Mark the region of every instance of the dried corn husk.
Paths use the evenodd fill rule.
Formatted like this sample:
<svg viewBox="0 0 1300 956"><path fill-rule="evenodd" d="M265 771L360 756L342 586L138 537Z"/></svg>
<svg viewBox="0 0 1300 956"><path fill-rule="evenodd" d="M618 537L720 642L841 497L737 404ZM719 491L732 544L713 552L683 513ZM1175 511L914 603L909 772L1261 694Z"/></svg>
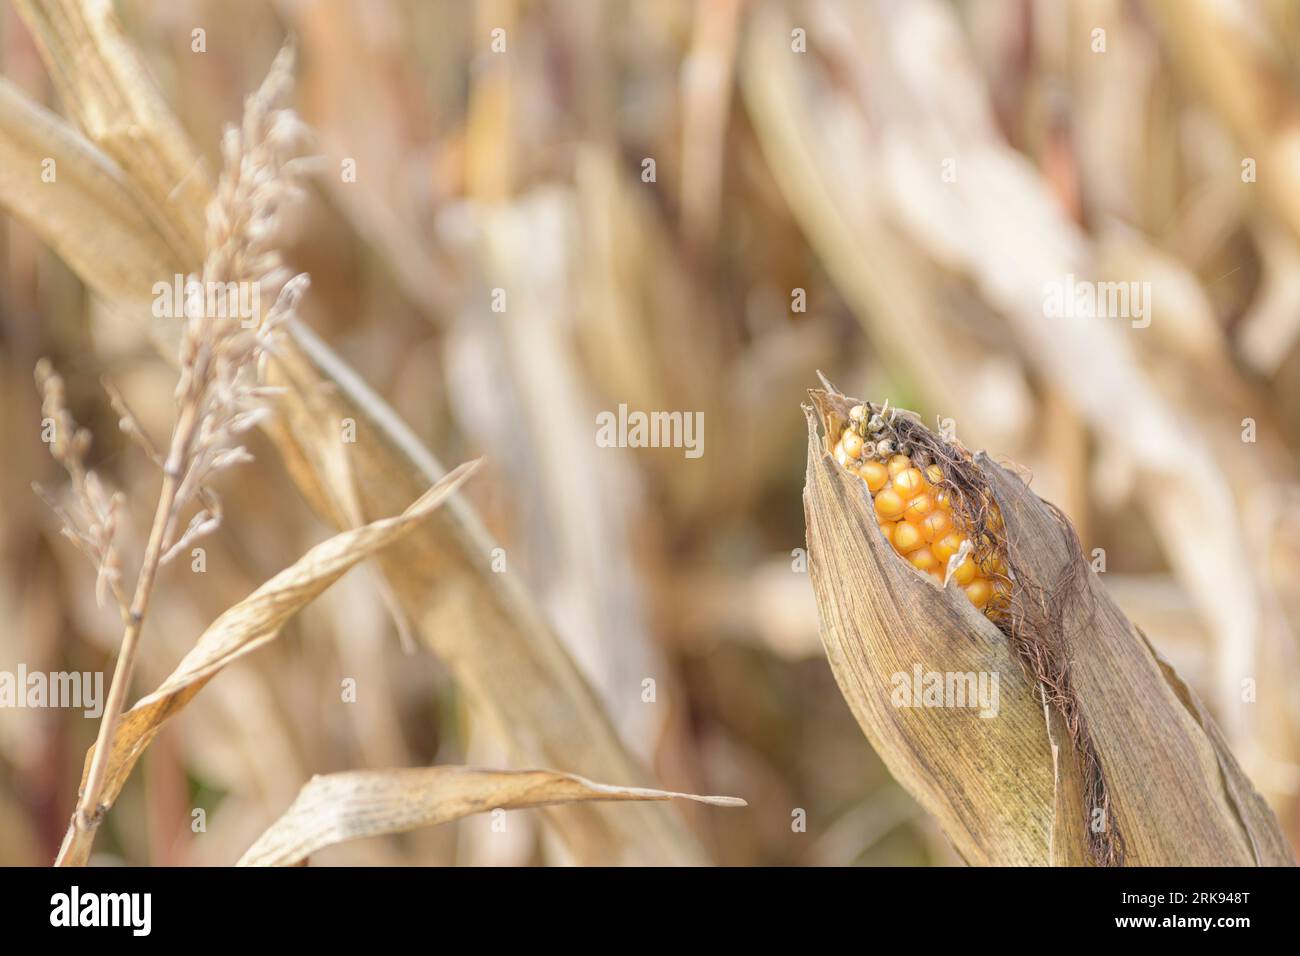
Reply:
<svg viewBox="0 0 1300 956"><path fill-rule="evenodd" d="M953 584L943 590L896 555L881 536L865 483L838 465L818 429L837 435L854 401L832 390L812 390L807 413L809 445L805 502L810 565L827 654L841 689L861 727L892 773L937 819L961 855L971 864L1291 865L1294 861L1274 816L1243 775L1197 699L1117 608L1081 557L1069 522L1016 477L981 453L972 459L1003 515L1016 589L1016 607L1004 631L975 610ZM917 664L924 673L998 675L995 715L984 716L974 707L895 707L896 674L913 674Z"/></svg>

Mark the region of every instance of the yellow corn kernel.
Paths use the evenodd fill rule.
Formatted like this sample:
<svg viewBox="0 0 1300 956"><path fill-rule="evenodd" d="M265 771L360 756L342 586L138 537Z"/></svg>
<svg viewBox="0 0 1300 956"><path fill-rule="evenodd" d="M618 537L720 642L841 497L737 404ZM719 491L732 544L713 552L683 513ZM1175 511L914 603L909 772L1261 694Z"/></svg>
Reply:
<svg viewBox="0 0 1300 956"><path fill-rule="evenodd" d="M960 585L964 587L972 582L977 577L977 567L968 554L953 571L951 579Z"/></svg>
<svg viewBox="0 0 1300 956"><path fill-rule="evenodd" d="M893 537L897 522L881 520L879 524L880 529L886 541L893 545Z"/></svg>
<svg viewBox="0 0 1300 956"><path fill-rule="evenodd" d="M911 461L909 456L901 454L895 454L888 460L887 467L891 477L911 467Z"/></svg>
<svg viewBox="0 0 1300 956"><path fill-rule="evenodd" d="M960 550L961 544L966 540L959 532L950 531L931 545L931 549L939 560L946 566L947 561Z"/></svg>
<svg viewBox="0 0 1300 956"><path fill-rule="evenodd" d="M925 480L920 471L915 468L906 468L893 475L892 486L904 500L908 500L924 492L927 487Z"/></svg>
<svg viewBox="0 0 1300 956"><path fill-rule="evenodd" d="M927 572L938 569L939 562L930 549L925 547L914 551L907 555L909 561L916 569Z"/></svg>
<svg viewBox="0 0 1300 956"><path fill-rule="evenodd" d="M941 483L943 479L943 473L940 467L936 464L931 464L926 468L925 473L927 480L932 484L937 485Z"/></svg>
<svg viewBox="0 0 1300 956"><path fill-rule="evenodd" d="M864 443L863 438L855 431L851 429L846 429L843 434L840 442L846 454L849 458L856 459L860 457Z"/></svg>
<svg viewBox="0 0 1300 956"><path fill-rule="evenodd" d="M898 493L887 487L876 494L874 504L878 516L889 521L900 517L906 505Z"/></svg>
<svg viewBox="0 0 1300 956"><path fill-rule="evenodd" d="M914 524L904 521L899 521L895 529L892 538L893 547L901 554L906 554L924 546L925 541L921 531Z"/></svg>
<svg viewBox="0 0 1300 956"><path fill-rule="evenodd" d="M964 587L965 594L975 607L982 610L988 603L994 592L988 579L981 577L977 577Z"/></svg>
<svg viewBox="0 0 1300 956"><path fill-rule="evenodd" d="M921 522L921 529L927 541L932 542L941 538L953 528L951 515L947 511L937 510L927 515Z"/></svg>
<svg viewBox="0 0 1300 956"><path fill-rule="evenodd" d="M889 479L888 472L884 464L870 459L859 466L858 473L865 481L870 492L875 493L885 486Z"/></svg>
<svg viewBox="0 0 1300 956"><path fill-rule="evenodd" d="M920 494L910 500L907 505L904 515L905 519L918 522L935 510L934 498L928 491Z"/></svg>

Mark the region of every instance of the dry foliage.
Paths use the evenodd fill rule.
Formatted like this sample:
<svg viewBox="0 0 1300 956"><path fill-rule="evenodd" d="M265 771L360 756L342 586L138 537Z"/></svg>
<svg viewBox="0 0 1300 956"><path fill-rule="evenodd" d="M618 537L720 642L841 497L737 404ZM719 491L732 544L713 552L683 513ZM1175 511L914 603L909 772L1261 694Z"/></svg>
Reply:
<svg viewBox="0 0 1300 956"><path fill-rule="evenodd" d="M66 154L73 183L92 177L96 168L125 183L128 194L144 195L150 224L139 223L136 208L125 203L109 217L109 228L130 229L148 239L98 250L105 223L73 215L61 190L47 191L64 215L47 217L46 195L16 188L4 195L56 249L69 249L69 263L87 262L85 280L113 302L139 306L155 280L173 274L172 261L193 262L196 211L188 203L209 201L202 165L123 36L109 5L62 0L20 7L75 109L83 132L107 157L34 109L12 108L0 140L29 157ZM627 752L590 688L522 586L512 578L492 574L487 566L494 546L476 515L459 503L381 563L394 594L422 642L455 670L479 710L520 761L560 766L601 779L645 782L639 762ZM272 433L290 471L310 503L341 528L353 525L358 517L391 514L442 475L442 468L390 408L305 329L299 329L267 374L270 382L288 385ZM591 862L702 863L701 851L676 817L650 807L631 813L607 815L599 808L582 808L555 823L577 858ZM272 108L291 61L285 56L249 113ZM337 423L348 418L358 424L348 469L339 468ZM157 258L120 259L143 249L158 251ZM177 331L164 325L156 331L168 344Z"/></svg>
<svg viewBox="0 0 1300 956"><path fill-rule="evenodd" d="M476 463L467 463L452 471L398 516L376 521L361 528L339 534L312 549L297 562L274 577L213 622L163 685L136 703L115 726L105 719L112 732L104 752L104 778L99 803L111 807L135 764L167 720L181 709L225 666L276 638L285 622L362 559L407 534L425 520L472 474ZM81 827L71 826L59 859L60 865L86 865L92 841ZM83 786L86 790L95 759L95 748L88 755Z"/></svg>
<svg viewBox="0 0 1300 956"><path fill-rule="evenodd" d="M313 853L337 843L436 825L476 813L595 801L653 801L683 799L717 806L744 807L745 801L731 797L693 795L643 788L619 787L596 783L574 775L541 770L505 771L463 767L425 768L348 772L316 777L306 784L294 802L239 860L240 866L291 866L304 864Z"/></svg>
<svg viewBox="0 0 1300 956"><path fill-rule="evenodd" d="M113 692L124 709L197 653L193 637L331 532L350 534L402 514L457 462L483 456L481 476L306 605L262 651L167 698L186 705L119 792L122 754L99 747L115 807L96 836L96 858L168 865L230 863L317 774L385 767L547 767L616 785L747 795L751 810L724 814L688 801L581 802L514 817L506 835L471 820L323 849L320 859L353 863L809 863L1108 862L1220 857L1246 863L1290 858L1230 750L1296 842L1300 831L1300 456L1300 206L1295 200L1300 21L1288 3L1149 2L764 0L482 3L197 1L166 12L149 0L14 0L0 38L0 433L7 451L0 498L23 502L35 478L58 509L0 508L0 668L101 672L124 645L112 598L126 608L161 496L156 580L137 654ZM796 409L816 369L1019 462L1070 521L1047 521L1032 497L1022 515L1044 576L1019 605L1022 640L941 597L936 626L976 629L966 641L907 631L871 588L930 598L870 536L845 553L814 555L820 591L836 568L850 612L824 634L806 567L804 534L862 532L855 516L800 513L807 435ZM312 275L249 384L270 413L212 416L173 492L158 490L181 407L173 393L186 323L151 316L154 284L181 275L261 284L267 307L295 273ZM64 836L94 723L78 713L10 709L0 721L0 864L47 862ZM910 645L1003 675L1001 717L877 709L876 670L898 662L900 627ZM592 415L621 405L705 416L705 455L593 444ZM1066 278L1151 284L1147 328L1117 316L1046 316L1043 289ZM972 456L966 476L1016 499L1020 481ZM1106 585L1069 562L1071 527ZM343 708L330 692L344 673L365 690ZM833 685L837 678L886 762L876 757ZM1088 614L1113 625L1115 645L1096 646ZM35 437L40 418L60 421L53 449ZM189 19L206 28L206 52L192 51ZM495 27L509 34L506 56L486 48ZM1143 758L1162 749L1162 769L1147 781ZM185 552L196 541L207 552L201 576ZM1094 806L1112 826L1079 829ZM208 812L208 832L191 832L194 807Z"/></svg>

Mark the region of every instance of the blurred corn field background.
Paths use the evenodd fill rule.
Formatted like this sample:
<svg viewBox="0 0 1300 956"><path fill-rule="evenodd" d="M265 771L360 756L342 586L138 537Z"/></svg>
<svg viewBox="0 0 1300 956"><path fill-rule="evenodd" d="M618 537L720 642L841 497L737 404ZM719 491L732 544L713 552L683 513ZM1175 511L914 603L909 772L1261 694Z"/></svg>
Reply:
<svg viewBox="0 0 1300 956"><path fill-rule="evenodd" d="M223 671L156 739L99 832L96 861L181 865L234 863L317 773L437 764L557 769L605 782L745 797L747 810L661 804L669 860L728 863L951 865L960 861L938 828L889 776L864 740L827 667L804 559L805 396L819 369L846 392L907 407L1032 476L1032 489L1067 512L1108 591L1206 701L1295 846L1300 827L1300 13L1290 0L860 0L481 0L120 0L112 6L210 177L221 169L220 139L287 39L297 48L292 105L316 133L317 170L287 225L289 267L313 278L298 315L337 358L334 381L364 380L440 463L485 457L455 519L489 531L509 590L487 614L464 578L431 571L417 586L469 609L419 618L420 594L383 584L381 561L350 573L290 622L281 638ZM66 379L70 409L96 436L88 462L127 497L127 546L138 555L158 493L158 471L122 433L99 381L110 379L152 435L170 433L176 372L156 348L148 309L109 308L30 221L0 216L0 671L111 671L122 621L95 601L95 575L29 487L61 481L42 438L33 367L46 355ZM129 703L159 685L213 619L333 531L274 430L250 438L254 461L220 479L225 515L199 574L183 559L158 578ZM47 864L59 848L97 724L74 709L0 709L0 864ZM601 861L600 841L561 838L577 808L511 812L503 833L490 815L322 850L312 862L343 864L526 864ZM702 451L599 447L596 416L620 409L703 413ZM10 90L69 117L21 11L0 4L0 70ZM1078 281L1146 288L1143 315L1072 318L1050 314L1044 290ZM637 806L613 804L588 832L640 830ZM417 495L402 486L368 520L398 512ZM572 688L565 654L590 685L593 708ZM426 532L463 548L450 521ZM388 466L370 462L365 481L378 488ZM610 779L640 762L644 779Z"/></svg>

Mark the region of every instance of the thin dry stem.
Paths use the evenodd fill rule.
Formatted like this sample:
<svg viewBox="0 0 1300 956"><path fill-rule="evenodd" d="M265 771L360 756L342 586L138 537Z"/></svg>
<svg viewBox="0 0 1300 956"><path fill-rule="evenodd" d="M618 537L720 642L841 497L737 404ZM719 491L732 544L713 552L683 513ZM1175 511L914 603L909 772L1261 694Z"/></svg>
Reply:
<svg viewBox="0 0 1300 956"><path fill-rule="evenodd" d="M163 539L175 516L176 497L184 458L193 436L198 418L198 406L191 404L182 407L173 435L160 494L141 570L137 580L106 704L99 728L90 771L72 819L72 823L55 864L64 865L87 858L97 828L106 808L99 803L109 754L109 747L133 672L143 620L147 611L161 557Z"/></svg>

